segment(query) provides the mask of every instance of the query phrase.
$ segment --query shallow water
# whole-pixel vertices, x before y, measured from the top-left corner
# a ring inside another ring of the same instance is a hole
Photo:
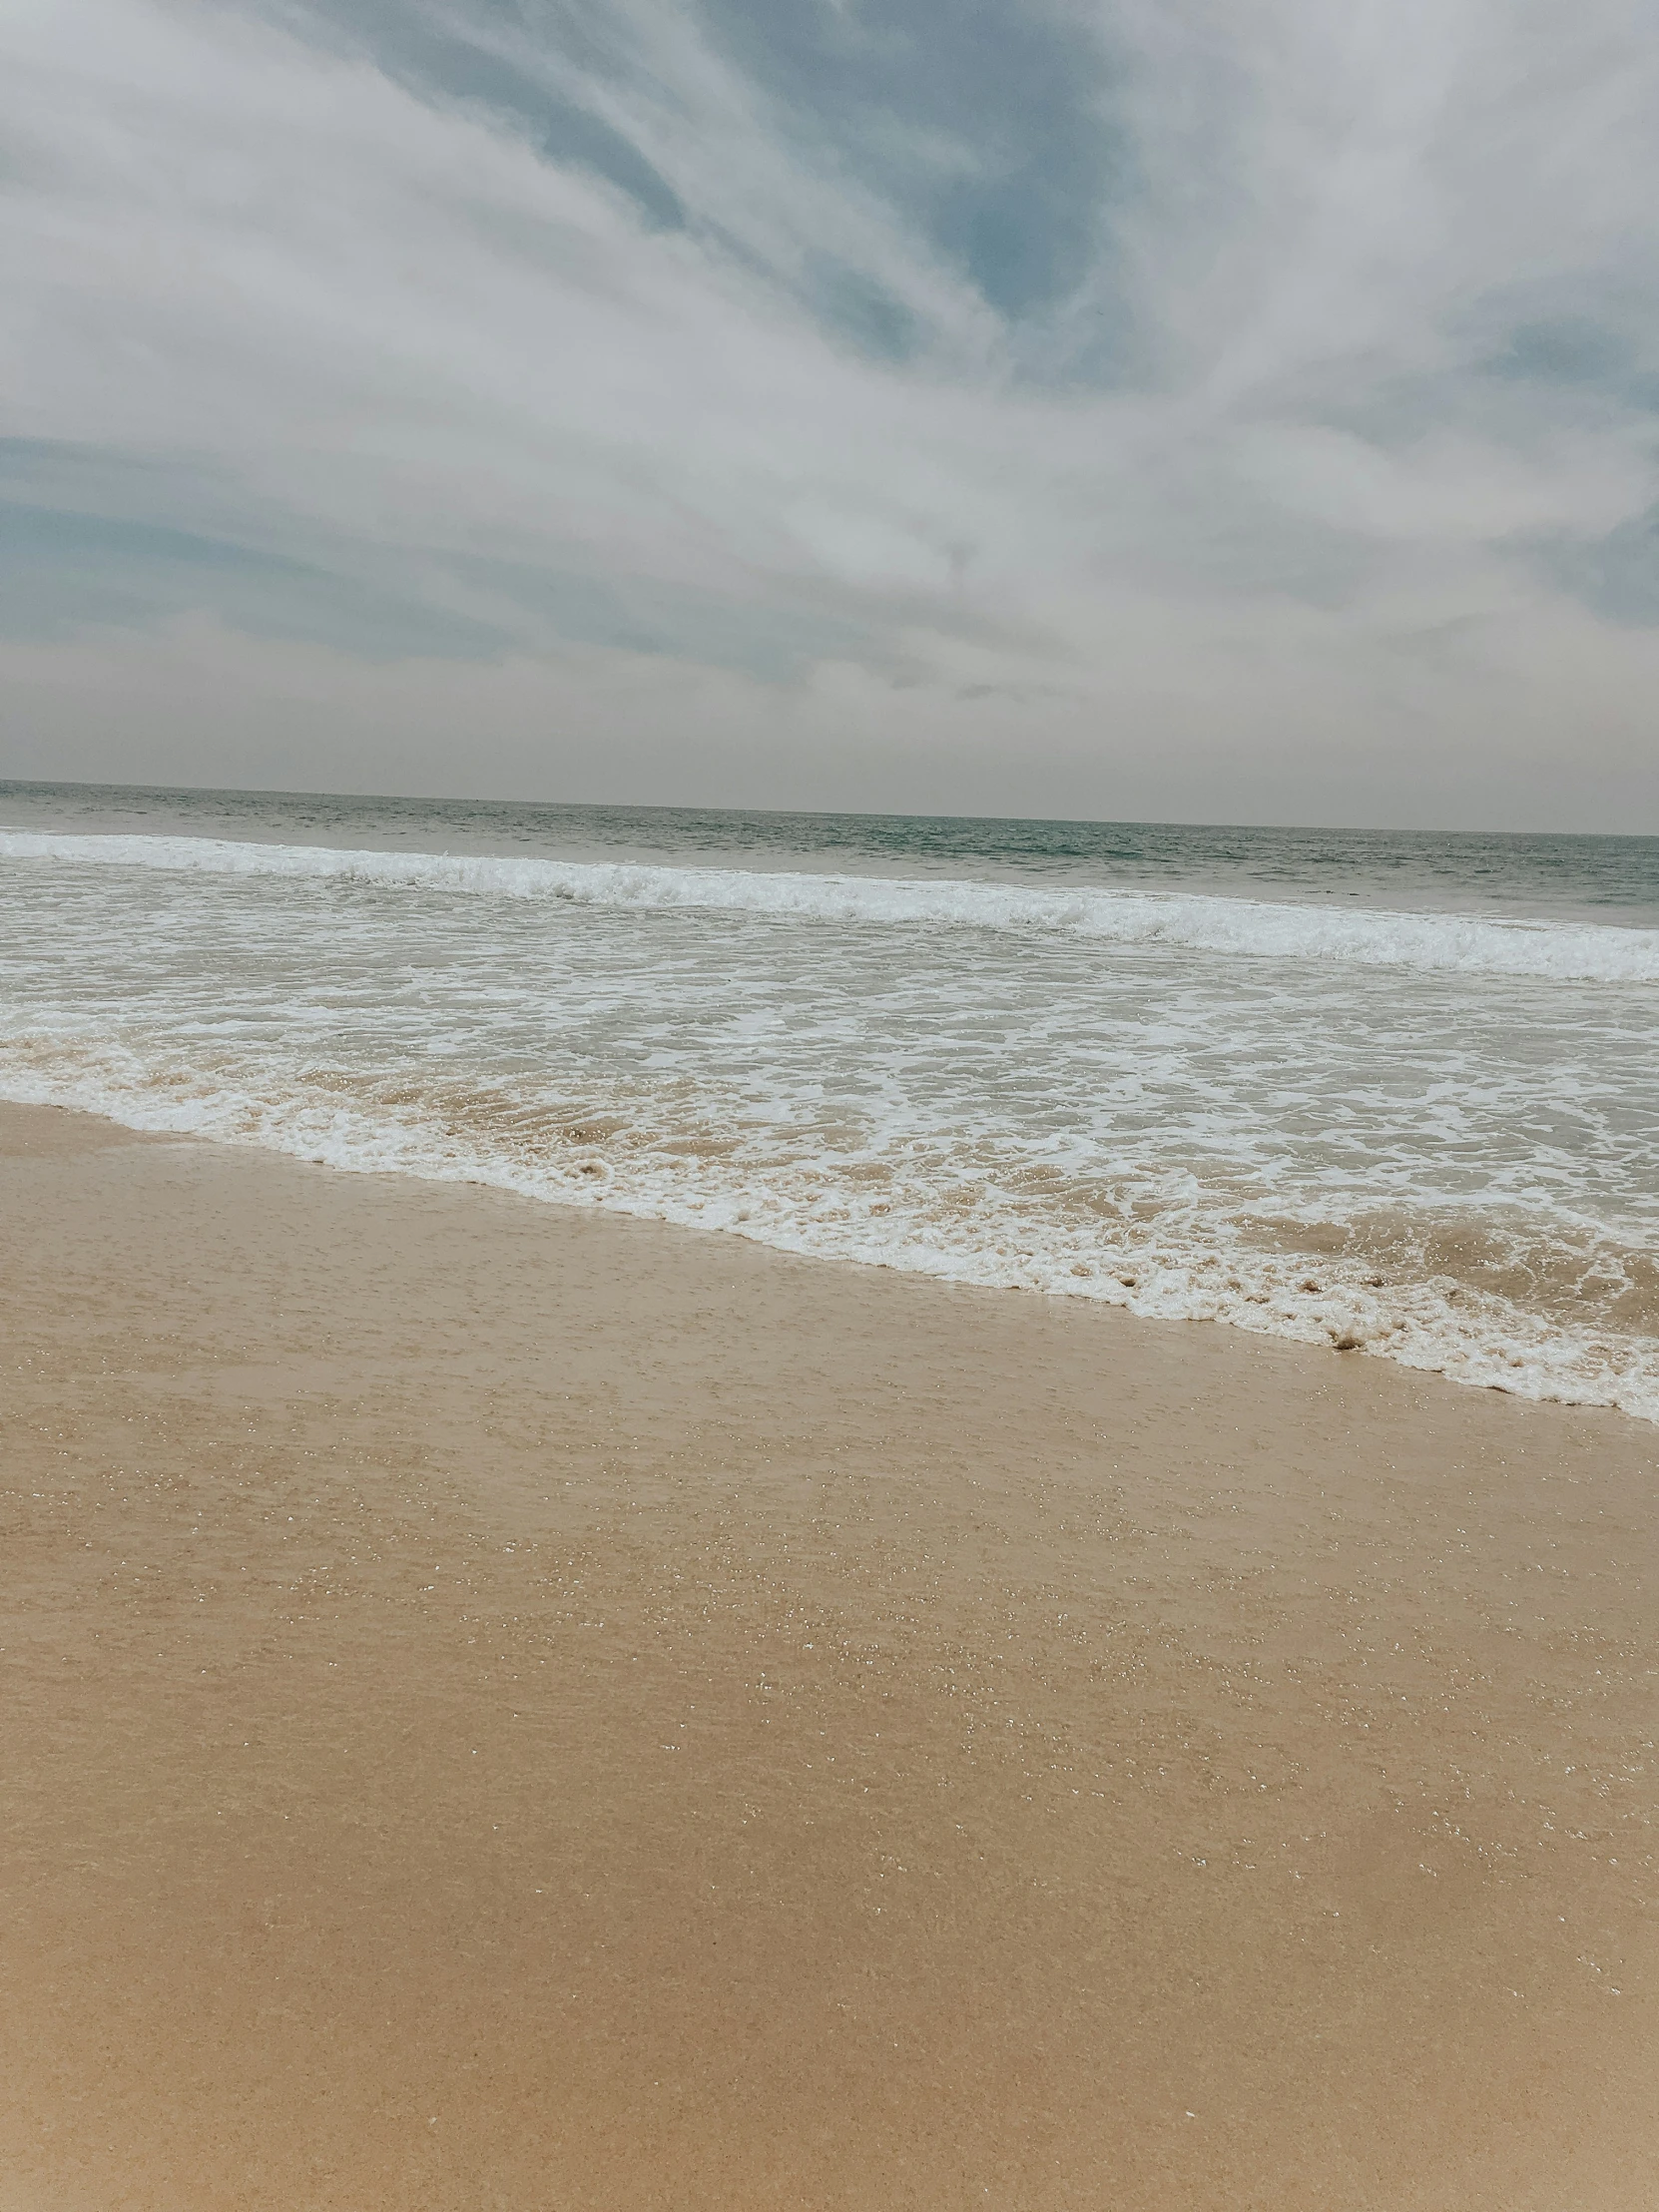
[[[778,1246],[1345,1345],[1519,1391],[1659,1412],[1659,839],[1495,836],[795,816],[0,786],[0,1094],[90,1107],[131,1123],[274,1145],[345,1166],[475,1178],[543,1197],[725,1228]]]

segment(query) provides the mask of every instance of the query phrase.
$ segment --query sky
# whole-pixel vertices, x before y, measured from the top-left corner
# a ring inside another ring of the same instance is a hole
[[[0,776],[629,802],[1659,832],[1659,37],[1630,0],[6,0],[0,34]]]

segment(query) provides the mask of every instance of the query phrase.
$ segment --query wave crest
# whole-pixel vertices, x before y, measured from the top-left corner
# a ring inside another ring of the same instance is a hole
[[[691,909],[813,922],[1028,931],[1141,947],[1171,947],[1239,956],[1321,961],[1443,972],[1632,984],[1659,983],[1659,930],[1352,908],[1340,913],[1305,904],[1191,893],[784,872],[287,845],[160,835],[84,835],[0,830],[0,858],[148,868],[178,872],[329,880],[378,887],[573,903],[624,909]]]

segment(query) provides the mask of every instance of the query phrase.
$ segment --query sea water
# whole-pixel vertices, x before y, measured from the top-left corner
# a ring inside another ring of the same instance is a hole
[[[1434,1370],[1469,1382],[1659,1416],[1659,838],[1442,834],[543,806],[0,784],[0,1096],[89,1108],[134,1126],[270,1146],[340,1167],[463,1180],[738,1234],[795,1252],[1236,1326]]]

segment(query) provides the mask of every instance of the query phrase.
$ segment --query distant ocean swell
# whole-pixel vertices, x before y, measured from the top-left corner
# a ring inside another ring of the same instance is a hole
[[[1449,913],[1411,913],[1170,892],[807,873],[366,850],[241,842],[193,836],[85,835],[0,830],[0,858],[236,877],[281,877],[510,899],[562,901],[597,907],[695,910],[841,924],[915,924],[1070,936],[1123,945],[1466,975],[1639,985],[1659,983],[1659,929],[1572,922],[1496,919]]]
[[[235,1056],[152,1052],[16,1031],[0,1043],[0,1096],[86,1109],[139,1128],[252,1144],[345,1169],[474,1182],[535,1198],[735,1233],[786,1251],[891,1267],[960,1283],[1087,1298],[1157,1319],[1214,1321],[1307,1344],[1365,1353],[1524,1396],[1606,1405],[1659,1422],[1659,1274],[1651,1249],[1590,1224],[1573,1244],[1488,1220],[1357,1209],[1347,1220],[1271,1217],[1245,1193],[1218,1186],[1155,1203],[1015,1170],[969,1151],[881,1165],[812,1146],[761,1124],[710,1124],[692,1099],[592,1095],[561,1101],[458,1079],[373,1077],[352,1069],[255,1067]]]

